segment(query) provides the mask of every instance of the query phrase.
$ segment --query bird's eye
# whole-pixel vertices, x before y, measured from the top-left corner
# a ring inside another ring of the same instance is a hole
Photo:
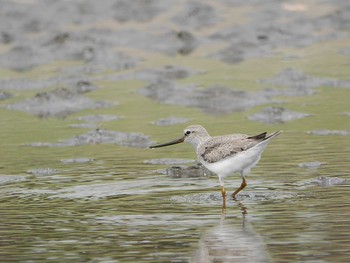
[[[185,135],[187,135],[191,134],[191,131],[187,131],[186,130]]]

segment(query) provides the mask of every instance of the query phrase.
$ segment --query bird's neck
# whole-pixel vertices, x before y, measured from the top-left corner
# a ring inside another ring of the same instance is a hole
[[[209,135],[208,136],[195,138],[197,139],[193,141],[192,144],[194,148],[194,149],[198,154],[198,151],[201,145],[211,138]]]

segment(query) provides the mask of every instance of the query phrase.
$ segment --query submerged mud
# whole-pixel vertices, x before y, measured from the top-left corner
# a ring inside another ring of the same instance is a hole
[[[104,108],[112,106],[114,104],[102,101],[97,101],[86,97],[81,94],[86,92],[85,91],[68,89],[66,88],[58,88],[50,92],[45,92],[37,93],[34,97],[27,99],[23,101],[12,104],[9,104],[5,107],[8,109],[21,111],[30,113],[39,117],[65,117],[70,114],[83,110],[88,109],[93,109]]]
[[[282,107],[269,107],[264,109],[259,112],[248,117],[249,120],[258,121],[264,123],[272,124],[279,123],[283,123],[298,119],[304,118],[312,115],[304,113],[289,110]]]
[[[310,95],[315,92],[314,88],[324,87],[341,88],[345,88],[350,89],[350,80],[341,80],[329,78],[325,78],[313,76],[307,74],[300,70],[288,68],[288,69],[283,70],[270,79],[262,80],[261,83],[265,83],[270,84],[277,86],[286,86],[289,88],[289,92],[291,96],[299,96]]]
[[[44,176],[53,175],[58,173],[58,170],[51,168],[39,168],[37,169],[28,170],[27,172],[28,174],[32,174],[38,176]]]
[[[170,117],[165,119],[160,119],[152,122],[152,124],[159,126],[169,126],[179,124],[185,123],[189,121],[189,119],[187,118],[174,117]]]
[[[299,182],[296,183],[297,188],[302,189],[313,187],[333,187],[339,185],[344,184],[344,185],[349,183],[349,180],[344,178],[338,177],[330,177],[321,176],[314,178]]]
[[[332,135],[349,136],[350,134],[350,130],[334,130],[322,129],[320,130],[315,130],[306,132],[309,134],[316,135],[326,136],[328,135]]]
[[[229,46],[211,56],[215,57],[229,63],[237,63],[252,58],[272,56],[276,54],[276,48],[285,46],[293,48],[302,48],[319,42],[323,42],[328,40],[341,39],[346,37],[346,33],[336,29],[341,25],[348,28],[348,20],[340,22],[348,12],[348,8],[341,9],[337,15],[331,16],[318,16],[311,18],[305,15],[301,12],[294,12],[289,8],[292,6],[287,3],[266,5],[260,1],[256,1],[255,5],[259,7],[260,13],[250,14],[250,21],[242,25],[226,28],[211,35],[211,39],[225,41]],[[346,5],[344,1],[338,4]]]
[[[150,138],[145,135],[137,133],[128,133],[115,131],[111,131],[103,129],[95,129],[84,134],[75,136],[71,138],[65,140],[61,140],[56,143],[52,143],[38,142],[29,144],[30,146],[37,147],[68,147],[85,145],[92,144],[115,144],[123,146],[133,147],[140,148],[144,148],[148,147],[154,143],[148,139]]]
[[[4,185],[6,184],[22,182],[27,180],[27,177],[19,175],[0,175],[0,185]]]
[[[198,165],[186,166],[172,166],[166,169],[166,173],[169,177],[174,178],[206,178],[211,176],[215,176],[215,174],[211,172],[202,165],[200,164],[196,164]]]
[[[0,92],[0,100],[4,100],[12,97],[13,95],[11,93],[7,92]]]
[[[180,85],[168,80],[161,80],[151,84],[143,88],[138,92],[144,96],[166,104],[179,105],[190,107],[195,107],[200,109],[206,113],[213,114],[226,114],[239,111],[243,111],[262,104],[271,103],[272,101],[271,96],[262,92],[258,92],[256,93],[222,87],[223,86],[213,86],[206,88],[202,88],[191,86]]]

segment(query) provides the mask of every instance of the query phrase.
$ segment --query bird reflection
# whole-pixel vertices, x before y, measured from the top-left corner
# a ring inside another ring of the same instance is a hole
[[[237,201],[238,207],[242,213],[241,220],[237,220],[237,217],[227,217],[227,210],[223,213],[219,224],[204,232],[199,242],[198,248],[189,262],[194,263],[223,262],[252,262],[256,263],[269,262],[269,257],[262,239],[254,230],[247,218],[247,208],[242,203]]]
[[[246,206],[241,202],[237,200],[233,199],[237,202],[236,203],[242,214],[243,215],[244,215],[248,214],[248,210]],[[224,204],[222,207],[222,214],[225,215],[226,215],[227,211],[227,208]]]

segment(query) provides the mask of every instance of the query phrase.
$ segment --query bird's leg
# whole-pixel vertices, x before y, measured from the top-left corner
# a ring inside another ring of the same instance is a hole
[[[222,186],[221,184],[221,192],[223,200],[223,208],[226,208],[226,191],[223,184]]]
[[[235,191],[231,196],[235,199],[236,195],[247,186],[247,184],[244,176],[242,174],[242,181],[241,186],[237,189]]]
[[[224,183],[221,177],[219,175],[219,179],[221,188],[221,192],[223,200],[223,208],[226,208],[226,191],[224,187]]]

